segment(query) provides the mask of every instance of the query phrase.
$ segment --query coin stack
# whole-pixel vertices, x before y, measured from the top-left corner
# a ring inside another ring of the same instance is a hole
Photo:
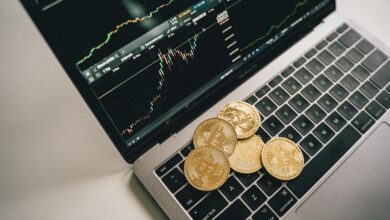
[[[187,157],[184,164],[184,173],[187,180],[194,188],[203,191],[211,191],[217,189],[225,183],[230,173],[230,168],[239,173],[250,174],[258,171],[264,166],[265,170],[276,178],[284,181],[294,179],[301,173],[304,164],[304,160],[302,152],[298,146],[289,139],[277,137],[272,139],[265,144],[261,138],[255,134],[260,127],[261,122],[261,118],[257,110],[252,105],[239,101],[225,105],[220,111],[217,118],[208,119],[199,124],[194,133],[193,140],[195,148]]]

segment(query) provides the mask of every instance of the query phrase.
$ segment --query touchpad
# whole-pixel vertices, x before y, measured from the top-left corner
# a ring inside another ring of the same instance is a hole
[[[390,126],[384,123],[377,128],[377,129],[344,163],[304,204],[297,209],[297,214],[301,219],[330,220],[328,219],[342,220],[389,219],[390,215]]]

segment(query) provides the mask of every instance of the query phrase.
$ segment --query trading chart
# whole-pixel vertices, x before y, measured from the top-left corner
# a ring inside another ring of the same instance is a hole
[[[56,31],[50,33],[67,58],[79,71],[101,104],[122,137],[129,146],[151,133],[194,100],[222,81],[227,79],[273,44],[285,36],[296,26],[320,9],[328,0],[270,0],[266,1],[250,0],[163,0],[150,1],[130,0],[93,1],[89,0],[35,0],[36,4],[47,26]]]

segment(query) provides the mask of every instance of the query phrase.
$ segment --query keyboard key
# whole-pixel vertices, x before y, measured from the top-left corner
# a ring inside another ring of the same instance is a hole
[[[235,173],[235,175],[244,186],[247,187],[252,184],[252,183],[258,179],[259,179],[260,175],[258,172],[254,172],[256,173],[249,174],[245,174]]]
[[[386,88],[387,91],[390,92],[390,83]]]
[[[261,100],[255,105],[257,109],[261,112],[263,116],[267,117],[269,115],[277,108],[275,104],[267,97],[266,97]]]
[[[311,102],[313,102],[318,98],[320,97],[321,93],[320,91],[311,84],[307,85],[302,91],[302,95],[306,98]]]
[[[305,135],[311,131],[314,127],[314,125],[306,116],[302,115],[299,118],[293,122],[293,126],[303,135]],[[297,142],[296,140],[295,142]]]
[[[385,115],[386,110],[381,106],[380,107],[379,103],[374,100],[366,107],[366,111],[372,116],[376,119],[379,119],[384,113]]]
[[[282,85],[285,90],[287,90],[287,91],[290,95],[294,95],[297,92],[302,88],[301,84],[298,83],[300,82],[298,82],[292,77],[288,78],[288,79],[284,81]]]
[[[311,134],[309,134],[300,144],[300,146],[304,149],[312,156],[319,151],[322,147],[323,146],[320,141],[319,141]]]
[[[362,112],[352,120],[352,123],[360,132],[364,134],[365,133],[370,129],[375,122],[367,113],[363,112]]]
[[[271,91],[269,95],[272,100],[279,105],[283,104],[286,101],[291,97],[280,87],[277,87],[277,88]]]
[[[355,30],[351,29],[344,34],[344,35],[339,38],[339,40],[344,46],[348,48],[352,46],[354,44],[361,38],[360,34],[358,34]]]
[[[162,179],[162,180],[169,190],[173,193],[174,193],[180,188],[187,182],[183,174],[183,173],[180,172],[179,169],[175,168],[165,176]]]
[[[157,169],[156,169],[155,173],[160,177],[164,175],[166,173],[172,168],[179,163],[182,159],[182,157],[178,154],[175,155],[163,164]]]
[[[266,201],[266,197],[260,190],[256,185],[254,185],[250,187],[241,197],[244,201],[252,210],[256,210],[262,204]]]
[[[267,142],[272,138],[261,128],[257,130],[256,134],[261,137],[261,138],[264,142],[265,143]]]
[[[326,70],[325,70],[324,74],[330,79],[334,82],[338,81],[343,75],[343,74],[344,73],[335,66],[333,65],[330,67]]]
[[[380,65],[381,65],[387,60],[387,56],[381,51],[377,49],[368,56],[362,63],[362,65],[370,71],[373,72],[377,69],[378,69]]]
[[[365,39],[364,39],[360,41],[356,46],[360,51],[367,55],[368,54],[374,49],[374,46],[369,42]]]
[[[265,85],[254,94],[259,98],[261,98],[265,95],[270,91],[270,87],[269,87],[266,85]]]
[[[268,202],[271,207],[279,216],[283,216],[297,201],[293,195],[287,190],[288,189],[284,187],[278,191]]]
[[[322,48],[326,47],[326,46],[328,43],[324,40],[321,41],[321,42],[316,45],[316,48],[319,50],[324,49]]]
[[[252,105],[256,103],[257,99],[255,96],[250,96],[249,98],[244,101]]]
[[[301,112],[305,110],[309,105],[309,103],[299,94],[297,95],[290,100],[289,103],[296,111],[300,113]]]
[[[328,48],[331,52],[332,53],[337,57],[344,53],[346,49],[336,41],[337,42],[333,42]]]
[[[329,65],[331,63],[336,59],[329,51],[325,50],[321,52],[317,57],[319,60],[320,61],[325,65]]]
[[[318,86],[316,87],[318,88],[323,92],[324,92],[330,88],[333,84],[330,80],[323,75],[318,76],[314,81],[313,80],[314,85]]]
[[[354,64],[349,60],[345,57],[344,56],[342,57],[337,61],[336,62],[336,66],[340,68],[342,71],[347,72],[351,69],[353,68]]]
[[[329,36],[325,39],[330,42],[332,41],[338,37],[338,34],[335,32],[334,32],[329,35],[327,35]]]
[[[381,104],[387,109],[389,109],[390,107],[390,94],[388,92],[384,91],[380,93],[376,98],[377,101]]]
[[[277,76],[270,81],[269,84],[271,87],[276,87],[279,83],[283,81],[283,78],[282,77],[278,75],[279,76]]]
[[[184,173],[184,161],[182,161],[179,165],[180,170]]]
[[[372,82],[380,88],[384,88],[390,81],[390,73],[389,75],[390,69],[390,62],[387,62],[384,66],[379,69],[370,79],[371,83]]]
[[[295,70],[294,67],[290,66],[287,68],[283,71],[282,71],[281,75],[284,77],[287,77],[291,75],[294,71]]]
[[[260,188],[269,196],[270,196],[279,189],[282,185],[281,181],[271,176],[270,174],[266,173],[257,183]]]
[[[295,129],[289,126],[285,130],[281,132],[279,136],[282,137],[284,137],[291,140],[296,143],[300,141],[302,137],[296,130],[295,132]]]
[[[350,96],[349,101],[359,109],[361,109],[368,103],[368,99],[362,95],[359,91],[357,91],[352,95]]]
[[[339,84],[335,85],[330,91],[330,93],[338,102],[339,100],[339,102],[344,100],[349,94],[349,92],[340,85]]]
[[[370,99],[374,97],[379,93],[379,89],[375,87],[372,83],[367,81],[367,82],[363,84],[360,88],[360,91],[364,94],[369,98],[370,98]]]
[[[346,75],[341,81],[342,85],[348,89],[348,90],[352,92],[354,90],[358,87],[360,83],[353,77],[350,75]]]
[[[274,136],[280,132],[284,127],[284,126],[273,114],[272,116],[267,119],[267,120],[262,123],[262,127],[272,136]]]
[[[315,104],[309,108],[305,113],[308,117],[314,121],[314,123],[319,123],[326,115],[326,113],[316,104]]]
[[[245,206],[241,200],[237,200],[225,210],[221,213],[222,214],[215,219],[219,219],[222,220],[231,219],[245,219],[249,217],[251,213],[249,209]]]
[[[301,149],[303,156],[304,160],[304,164],[306,164],[309,160],[310,158],[306,152],[301,148]]]
[[[323,143],[326,144],[335,134],[325,123],[321,123],[313,132],[316,137]]]
[[[217,214],[221,212],[221,210],[225,208],[228,204],[226,200],[223,197],[218,191],[213,191],[203,200],[193,208],[190,212],[190,216],[194,219],[210,219],[214,218]]]
[[[336,31],[340,34],[347,30],[349,26],[347,24],[343,23],[339,28],[338,27]]]
[[[293,63],[294,67],[298,68],[303,65],[306,61],[307,60],[303,57],[300,58]]]
[[[343,155],[360,139],[361,135],[351,126],[349,125],[341,131],[323,150],[319,152],[317,156],[313,158],[305,167],[300,175],[295,179],[287,183],[288,188],[299,198],[300,198],[322,177]]]
[[[267,205],[265,205],[259,209],[252,217],[253,220],[278,220],[278,218],[273,212]]]
[[[185,157],[187,157],[190,152],[194,149],[194,147],[192,143],[189,144],[181,150],[181,154]]]
[[[336,110],[340,113],[347,119],[350,120],[356,115],[358,111],[357,110],[354,106],[347,101],[343,103],[342,103],[338,109]]]
[[[276,114],[280,120],[281,119],[285,124],[289,124],[293,119],[297,117],[297,114],[287,105],[285,105],[279,109],[276,113]]]
[[[183,207],[183,208],[187,210],[190,208],[207,194],[207,192],[205,192],[198,190],[191,186],[192,185],[187,184],[184,188],[179,191],[175,196],[180,203]]]
[[[368,71],[361,66],[360,65],[358,66],[354,69],[352,71],[352,75],[358,79],[358,80],[362,82],[363,81],[367,79],[370,75]]]
[[[305,55],[306,58],[309,59],[313,57],[315,54],[316,56],[317,50],[314,48],[312,48],[312,49],[308,51]]]
[[[338,131],[342,129],[346,124],[347,123],[345,119],[340,115],[336,112],[334,112],[326,119],[326,123],[336,131]]]
[[[306,66],[310,71],[316,75],[318,74],[325,68],[323,64],[321,64],[318,60],[314,58],[315,59],[313,59],[309,62],[308,62]]]
[[[228,179],[220,189],[220,190],[225,196],[229,201],[233,201],[240,193],[244,191],[244,189],[234,176],[230,176]]]
[[[313,76],[306,68],[302,68],[298,70],[294,75],[298,80],[300,82],[304,85],[310,81],[313,77]]]
[[[330,96],[331,95],[326,94],[320,98],[318,102],[318,103],[325,111],[330,112],[338,105],[337,101]]]
[[[364,57],[364,55],[360,53],[357,49],[353,48],[349,51],[348,51],[346,55],[348,59],[355,63],[357,63],[361,61]]]

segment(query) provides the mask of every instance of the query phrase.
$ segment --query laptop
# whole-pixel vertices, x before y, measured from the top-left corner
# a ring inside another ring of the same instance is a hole
[[[335,0],[277,0],[269,1],[247,0],[171,0],[146,1],[128,0],[117,1],[35,0],[20,0],[76,87],[124,159],[133,166],[135,174],[170,219],[387,219],[390,214],[390,176],[388,170],[390,119],[390,50],[357,24],[337,13]],[[300,176],[293,180],[285,182],[273,178],[263,170],[247,175],[231,172],[227,181],[222,187],[211,192],[201,192],[190,186],[183,175],[183,162],[193,147],[191,139],[196,126],[205,119],[216,117],[218,111],[227,102],[242,100],[255,106],[263,119],[258,134],[265,142],[276,136],[288,138],[299,144],[304,154],[305,165]]]

